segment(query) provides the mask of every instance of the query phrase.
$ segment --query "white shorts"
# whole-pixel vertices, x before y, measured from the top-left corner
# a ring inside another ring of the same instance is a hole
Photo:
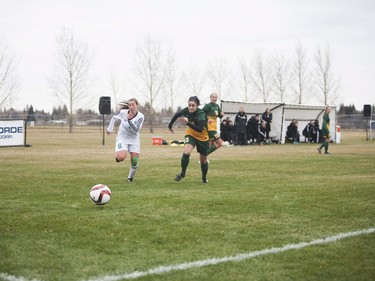
[[[120,135],[121,136],[117,136],[116,141],[115,152],[122,151],[124,150],[129,152],[140,153],[140,144],[139,139],[137,140],[132,140],[126,139]]]

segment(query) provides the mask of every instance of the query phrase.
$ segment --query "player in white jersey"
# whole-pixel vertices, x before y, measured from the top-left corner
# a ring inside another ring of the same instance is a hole
[[[144,121],[144,115],[138,111],[138,103],[137,99],[133,98],[126,101],[122,101],[119,105],[120,109],[118,113],[113,116],[107,129],[107,134],[110,135],[117,120],[122,121],[120,123],[116,140],[115,155],[115,159],[118,163],[126,159],[128,152],[130,153],[130,168],[128,176],[128,181],[132,183],[138,166],[138,161],[140,153],[140,139],[139,134]]]

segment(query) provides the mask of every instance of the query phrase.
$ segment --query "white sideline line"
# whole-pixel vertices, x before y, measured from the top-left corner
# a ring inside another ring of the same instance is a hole
[[[165,266],[161,266],[145,271],[136,271],[129,273],[118,275],[114,275],[99,277],[87,280],[88,281],[115,281],[127,279],[134,279],[145,276],[151,275],[168,273],[172,271],[179,271],[193,268],[206,267],[204,266],[214,265],[227,262],[240,261],[268,254],[275,254],[286,251],[295,249],[299,249],[311,246],[331,243],[342,239],[367,234],[375,233],[375,228],[370,228],[368,229],[345,233],[341,233],[337,235],[315,240],[308,242],[303,242],[296,244],[289,244],[282,247],[274,248],[239,254],[234,256],[202,260],[174,265]],[[29,279],[22,277],[18,277],[4,273],[0,273],[0,279],[7,281],[42,281],[37,279]]]
[[[286,245],[282,247],[277,248],[273,248],[257,251],[240,254],[234,256],[219,258],[215,258],[179,264],[176,265],[162,266],[147,270],[148,271],[136,271],[129,273],[118,275],[105,276],[91,279],[86,281],[114,281],[126,279],[134,279],[145,276],[151,275],[168,273],[172,271],[179,271],[194,268],[196,268],[228,262],[239,261],[253,258],[259,256],[270,254],[274,254],[286,251],[295,249],[299,249],[310,246],[331,243],[345,238],[357,236],[365,234],[375,233],[375,228],[370,228],[353,232],[343,233],[337,235],[311,241],[312,242],[303,242],[296,244],[292,244]]]
[[[27,279],[23,277],[18,277],[11,275],[10,275],[6,273],[0,273],[0,278],[1,280],[10,281],[41,281],[37,279]]]

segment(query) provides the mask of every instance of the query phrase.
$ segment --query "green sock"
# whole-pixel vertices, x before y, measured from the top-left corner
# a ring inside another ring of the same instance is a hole
[[[205,164],[201,164],[202,178],[202,179],[206,179],[206,176],[208,171],[208,167],[209,165],[207,161]]]
[[[216,150],[217,148],[214,143],[213,145],[211,145],[207,151],[207,155],[208,155]]]
[[[183,153],[181,160],[181,169],[182,167],[181,173],[184,177],[185,176],[186,170],[188,166],[189,162],[190,155],[185,154]]]
[[[325,151],[326,154],[328,151],[328,146],[329,146],[328,142],[324,142],[325,146],[324,145]]]

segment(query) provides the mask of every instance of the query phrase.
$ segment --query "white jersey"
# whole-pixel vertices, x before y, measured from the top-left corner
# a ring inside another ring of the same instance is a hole
[[[117,139],[117,142],[121,142],[123,144],[128,144],[126,145],[133,144],[139,146],[139,134],[144,121],[144,115],[138,111],[136,115],[132,119],[128,120],[128,109],[123,109],[113,116],[107,128],[107,132],[112,132],[115,124],[117,120],[121,121],[119,128]]]

